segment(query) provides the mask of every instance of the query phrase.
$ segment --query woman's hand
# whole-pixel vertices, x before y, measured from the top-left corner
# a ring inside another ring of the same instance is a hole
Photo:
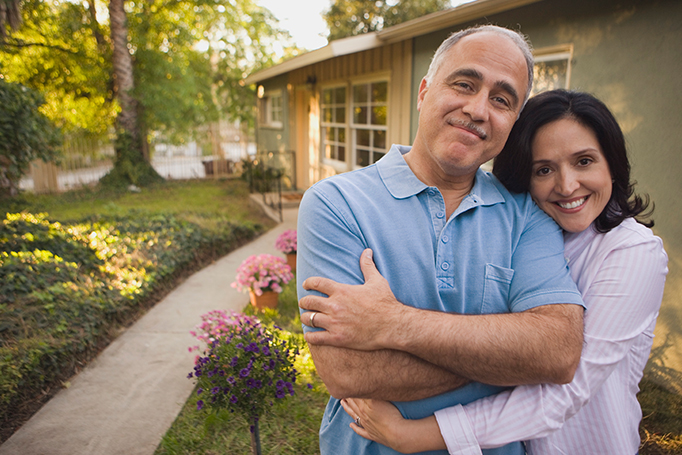
[[[401,453],[413,453],[431,450],[445,450],[446,446],[436,420],[434,416],[418,420],[410,420],[403,418],[399,410],[389,402],[380,400],[348,398],[340,401],[345,410],[355,421],[350,426],[358,435],[389,447]]]

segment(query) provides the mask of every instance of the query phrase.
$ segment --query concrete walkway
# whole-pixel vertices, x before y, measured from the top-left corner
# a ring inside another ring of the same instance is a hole
[[[62,390],[0,447],[0,455],[151,455],[178,414],[193,389],[194,381],[186,378],[193,366],[194,353],[188,353],[188,347],[197,341],[188,332],[201,322],[200,315],[216,309],[241,310],[249,301],[248,295],[239,293],[229,285],[234,279],[237,268],[249,255],[267,253],[283,256],[274,246],[275,240],[285,229],[296,229],[297,208],[284,208],[284,222],[249,244],[231,253],[193,275],[158,303],[143,317],[123,333],[80,373],[72,379],[69,387]]]

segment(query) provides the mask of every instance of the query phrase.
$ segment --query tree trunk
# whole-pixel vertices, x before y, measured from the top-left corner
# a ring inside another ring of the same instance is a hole
[[[113,51],[112,60],[115,95],[121,108],[116,120],[117,124],[116,159],[113,170],[99,182],[106,184],[120,185],[125,184],[142,185],[163,180],[145,158],[143,143],[147,142],[141,133],[137,101],[133,96],[134,83],[133,60],[128,47],[128,37],[127,20],[124,5],[124,0],[109,0],[109,7],[111,38],[113,45]]]
[[[131,94],[134,87],[133,62],[128,47],[128,35],[126,14],[124,8],[124,0],[110,0],[109,7],[111,37],[113,45],[113,54],[114,88],[121,110],[117,118],[118,127],[122,129],[132,137],[133,143],[137,143],[139,136],[137,125],[137,116],[136,101]]]

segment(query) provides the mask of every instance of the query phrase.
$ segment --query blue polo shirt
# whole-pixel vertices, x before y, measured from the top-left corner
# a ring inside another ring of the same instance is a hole
[[[386,156],[374,165],[319,181],[306,192],[299,207],[297,280],[299,299],[308,294],[300,285],[309,276],[323,276],[346,284],[363,284],[364,280],[358,260],[365,247],[373,250],[375,263],[400,302],[419,308],[468,314],[521,312],[542,305],[558,303],[582,304],[581,297],[570,276],[563,252],[563,239],[559,226],[535,205],[529,195],[509,193],[490,173],[478,169],[472,189],[452,215],[446,220],[444,200],[438,188],[427,186],[416,177],[402,157],[411,147],[394,145]],[[327,406],[320,430],[321,455],[398,454],[391,449],[358,436],[349,427],[351,419],[333,396]],[[437,410],[459,403],[463,404],[499,392],[504,388],[477,383],[471,383],[454,391],[419,401],[394,403],[406,418],[417,419],[431,415]],[[485,454],[524,454],[521,442],[492,450],[483,450]],[[439,450],[428,454],[448,454]]]

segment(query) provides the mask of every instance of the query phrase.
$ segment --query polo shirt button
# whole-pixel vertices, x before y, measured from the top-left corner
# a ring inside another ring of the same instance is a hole
[[[443,235],[441,239],[443,243],[447,243],[449,240],[449,239],[447,235]]]
[[[435,190],[431,188],[429,189],[428,190],[428,194],[433,195],[435,194]]]
[[[446,271],[448,270],[450,266],[449,263],[445,262],[441,265],[442,270]]]
[[[445,212],[440,211],[436,213],[436,216],[439,218],[443,218],[445,214],[443,213]]]

